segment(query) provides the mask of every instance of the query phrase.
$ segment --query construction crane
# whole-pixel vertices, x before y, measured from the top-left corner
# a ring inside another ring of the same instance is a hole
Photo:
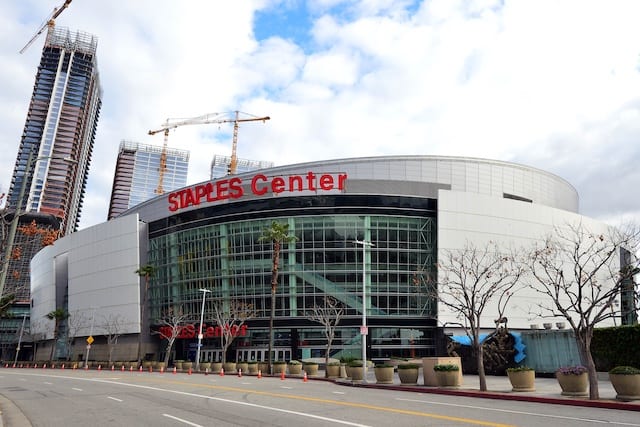
[[[228,113],[212,113],[197,117],[185,119],[166,119],[165,123],[160,129],[154,130],[150,130],[147,134],[152,135],[162,132],[164,133],[164,138],[160,161],[158,185],[155,191],[158,195],[164,193],[163,183],[164,175],[166,168],[166,160],[169,131],[178,127],[187,125],[208,124],[215,123],[219,124],[226,123],[234,123],[233,130],[232,151],[230,163],[228,169],[228,175],[234,175],[237,171],[237,143],[239,123],[244,122],[263,121],[270,120],[270,116],[259,117],[244,113],[242,113],[250,117],[244,118],[240,118],[240,111],[234,111],[234,118],[218,118],[222,115]]]
[[[23,48],[18,52],[21,54],[28,49],[28,48],[40,35],[47,28],[53,29],[55,26],[55,19],[68,7],[72,0],[65,0],[63,4],[59,7],[53,9],[53,11],[35,34]]]

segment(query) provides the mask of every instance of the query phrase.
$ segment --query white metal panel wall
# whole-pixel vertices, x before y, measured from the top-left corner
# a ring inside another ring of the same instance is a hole
[[[32,258],[30,274],[31,292],[32,307],[30,311],[30,326],[31,334],[37,334],[38,338],[49,339],[53,339],[54,321],[47,319],[46,314],[56,309],[55,290],[55,273],[54,269],[55,261],[55,255],[65,252],[65,245],[59,240],[55,245],[46,247],[40,251]]]
[[[89,319],[93,318],[94,334],[104,333],[105,321],[119,316],[122,324],[121,333],[140,333],[140,278],[135,272],[140,266],[140,245],[138,231],[138,215],[130,215],[113,220],[70,235],[73,241],[69,256],[69,313],[84,313],[85,318]],[[89,335],[91,325],[88,321],[86,327],[80,330],[79,336]],[[94,309],[97,314],[93,317]]]
[[[533,243],[551,232],[555,226],[581,222],[584,226],[596,232],[606,232],[608,225],[583,216],[562,210],[520,201],[460,192],[440,190],[438,198],[438,252],[440,257],[445,250],[454,250],[463,248],[468,241],[480,248],[490,241],[497,242],[507,248],[511,247],[521,251],[529,250]],[[511,328],[528,328],[532,324],[561,321],[565,319],[540,319],[535,317],[534,312],[535,303],[541,298],[540,294],[531,289],[525,288],[511,298],[506,314]],[[495,327],[494,320],[497,316],[497,307],[493,305],[486,308],[481,323],[482,328],[491,329]],[[438,318],[441,324],[462,321],[440,304]],[[613,321],[600,324],[602,326],[612,325]]]

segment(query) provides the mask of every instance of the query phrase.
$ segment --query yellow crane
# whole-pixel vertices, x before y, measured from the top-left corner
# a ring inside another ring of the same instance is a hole
[[[68,7],[72,0],[65,0],[63,4],[59,7],[53,9],[53,11],[41,26],[35,34],[23,48],[18,52],[21,54],[28,49],[28,48],[40,35],[47,28],[53,29],[55,26],[55,19]]]
[[[156,130],[150,130],[147,134],[152,135],[162,132],[164,133],[164,138],[162,151],[160,161],[158,186],[155,191],[158,194],[164,194],[163,181],[164,175],[166,168],[166,160],[169,131],[178,127],[188,125],[207,124],[216,123],[220,124],[225,123],[233,123],[233,129],[232,152],[230,162],[228,169],[228,174],[232,175],[236,174],[237,168],[237,142],[239,123],[244,122],[263,121],[270,120],[269,116],[258,117],[245,113],[241,113],[250,117],[240,118],[240,112],[235,110],[233,118],[219,118],[227,113],[212,113],[192,118],[182,119],[167,119],[164,125],[160,128]]]

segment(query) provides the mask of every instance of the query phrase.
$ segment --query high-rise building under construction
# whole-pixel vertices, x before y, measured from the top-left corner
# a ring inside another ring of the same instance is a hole
[[[85,192],[101,104],[102,93],[100,85],[96,55],[97,39],[89,34],[51,26],[48,31],[37,73],[5,208],[5,218],[12,218],[13,233],[9,232],[4,240],[4,255],[2,267],[2,295],[12,293],[19,300],[29,299],[30,290],[29,277],[29,260],[43,245],[46,236],[66,235],[77,230]],[[29,231],[25,226],[34,222],[36,226]]]
[[[163,193],[186,186],[189,157],[189,151],[156,146],[127,141],[122,141],[119,148],[108,214],[108,219],[112,219],[128,209],[159,195],[158,189],[161,188]]]

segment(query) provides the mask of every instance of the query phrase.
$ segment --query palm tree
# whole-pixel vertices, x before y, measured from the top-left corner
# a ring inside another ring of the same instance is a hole
[[[272,248],[273,252],[272,261],[271,294],[271,306],[269,324],[269,339],[268,356],[269,374],[272,374],[272,353],[274,337],[273,330],[274,317],[275,315],[276,291],[278,280],[279,262],[281,246],[282,242],[292,242],[297,240],[296,236],[288,234],[289,224],[280,223],[276,221],[272,221],[271,225],[263,230],[262,234],[257,241],[262,242],[268,241],[272,243]]]
[[[51,320],[55,320],[53,342],[49,360],[50,364],[53,360],[54,354],[58,339],[61,322],[70,317],[69,313],[63,308],[59,308],[55,310],[48,313],[46,317]]]
[[[141,318],[140,320],[141,328],[138,339],[138,352],[137,359],[138,363],[141,363],[142,357],[142,340],[144,320],[145,318],[148,295],[149,283],[150,277],[154,276],[156,271],[155,267],[149,264],[147,264],[142,266],[134,272],[145,279],[145,285],[144,292],[142,297],[141,312]]]

